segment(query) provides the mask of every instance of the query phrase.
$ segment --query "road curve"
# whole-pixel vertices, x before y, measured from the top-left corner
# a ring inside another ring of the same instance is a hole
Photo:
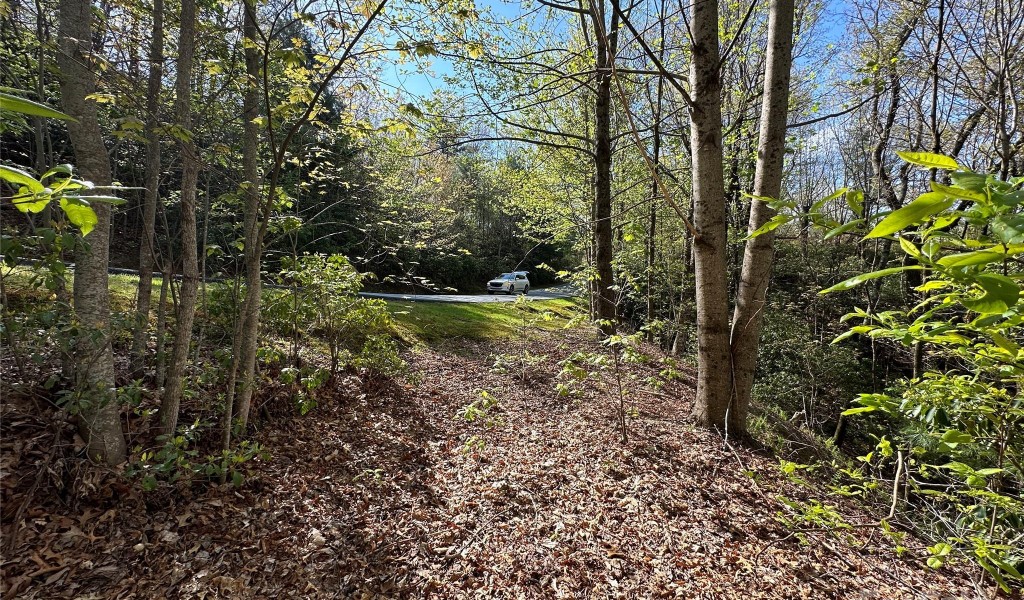
[[[368,292],[360,292],[359,296],[392,300],[434,302],[471,303],[498,302],[515,302],[522,294],[507,295],[503,293],[490,294],[403,294]],[[579,295],[577,291],[569,285],[560,285],[544,289],[532,290],[523,299],[529,301],[573,298]],[[138,277],[139,271],[131,269],[108,267],[108,273]],[[290,289],[287,287],[263,281],[262,286],[266,288]],[[18,260],[19,264],[39,264],[39,260],[23,258]],[[215,277],[207,277],[205,281],[211,283],[224,282],[231,280]],[[70,270],[74,271],[74,263],[65,263]],[[153,277],[157,278],[163,275],[158,272],[154,272]],[[175,279],[181,280],[181,274],[176,274]],[[0,255],[1,262],[4,255]]]
[[[486,294],[404,294],[363,292],[359,294],[364,297],[392,300],[433,302],[467,303],[514,302],[521,298],[526,301],[531,301],[572,298],[577,295],[569,286],[559,286],[552,288],[537,290],[532,290],[526,295],[519,294],[507,295],[503,292],[492,295]]]

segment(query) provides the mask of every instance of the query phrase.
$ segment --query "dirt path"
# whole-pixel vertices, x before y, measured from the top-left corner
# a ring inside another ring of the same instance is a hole
[[[493,347],[465,343],[445,351],[423,351],[410,358],[422,381],[368,391],[353,378],[339,382],[335,394],[307,416],[273,420],[256,436],[273,454],[244,486],[143,494],[94,474],[86,497],[49,497],[29,511],[15,551],[4,555],[4,597],[35,598],[424,598],[903,598],[974,597],[965,581],[921,569],[919,560],[898,559],[875,528],[855,528],[839,535],[809,523],[804,545],[775,517],[786,510],[776,496],[809,501],[813,492],[786,480],[774,460],[743,449],[733,453],[717,436],[694,429],[680,418],[688,412],[691,392],[685,381],[673,380],[654,393],[646,380],[662,368],[657,363],[632,367],[623,387],[629,391],[629,441],[622,444],[616,424],[614,379],[606,376],[577,398],[558,398],[553,390],[560,359],[596,345],[582,333],[557,334],[529,345],[528,352],[548,359],[526,371],[526,378],[492,372]],[[27,415],[6,414],[5,434],[27,423]],[[497,402],[478,413],[465,408],[480,399],[482,390]],[[28,462],[46,448],[21,445],[17,457]],[[847,506],[842,518],[849,523],[868,522],[868,517]],[[524,345],[503,351],[529,358]],[[12,532],[5,506],[4,538]]]

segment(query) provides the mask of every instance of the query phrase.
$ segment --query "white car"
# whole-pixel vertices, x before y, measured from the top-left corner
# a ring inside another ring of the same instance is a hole
[[[516,271],[518,272],[504,273],[488,282],[487,287],[488,294],[492,295],[497,292],[503,292],[510,295],[520,290],[523,294],[528,294],[530,287],[530,283],[526,271]]]

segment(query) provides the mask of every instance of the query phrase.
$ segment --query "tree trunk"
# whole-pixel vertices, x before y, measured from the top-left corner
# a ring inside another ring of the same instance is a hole
[[[694,216],[694,224],[697,234],[693,247],[695,264],[698,353],[698,374],[694,416],[701,425],[709,427],[724,427],[729,401],[731,380],[729,362],[728,293],[726,267],[726,238],[727,234],[723,168],[720,60],[718,32],[718,2],[698,2],[691,5],[691,21],[693,32],[691,70],[691,92],[694,105],[690,106]]]
[[[76,343],[76,386],[80,394],[80,427],[90,459],[115,466],[125,460],[126,447],[116,395],[113,354],[110,343],[110,312],[108,280],[110,220],[110,205],[96,201],[92,206],[98,219],[94,231],[77,246],[73,292],[75,316],[80,328]],[[58,57],[61,80],[61,96],[64,110],[78,120],[68,125],[78,171],[81,177],[100,187],[111,184],[111,170],[98,121],[96,104],[86,98],[96,91],[95,77],[91,68],[92,8],[90,0],[61,0],[59,4],[60,51]]]
[[[148,347],[149,323],[152,292],[152,274],[155,263],[155,225],[159,192],[161,161],[160,139],[157,130],[159,123],[159,106],[163,67],[163,0],[153,0],[153,30],[149,56],[150,69],[148,75],[146,105],[147,114],[146,131],[147,142],[145,161],[145,188],[142,219],[142,232],[139,256],[139,281],[137,293],[136,314],[131,351],[131,365],[133,377],[140,378],[145,371],[145,359]]]
[[[648,326],[654,321],[655,307],[654,281],[655,277],[658,192],[657,172],[660,164],[661,152],[661,109],[663,100],[664,84],[664,76],[658,75],[656,98],[652,110],[654,117],[653,121],[652,160],[654,175],[651,192],[651,204],[649,208],[647,258],[647,297],[646,318]],[[664,61],[665,45],[665,31],[664,2],[659,9],[659,25],[660,29],[659,44],[659,60]],[[648,341],[653,342],[655,338],[653,331],[648,335]]]
[[[182,279],[176,316],[176,329],[167,378],[167,386],[161,402],[159,413],[160,431],[165,436],[172,437],[176,429],[181,399],[184,390],[185,368],[192,339],[192,331],[199,283],[197,241],[196,201],[199,165],[194,142],[189,138],[179,140],[182,170],[180,231],[182,251]],[[193,68],[196,34],[196,0],[182,0],[176,81],[176,116],[179,126],[186,132],[191,133],[191,81]]]
[[[242,36],[249,41],[244,50],[247,78],[244,95],[243,152],[243,169],[245,200],[243,229],[245,237],[244,263],[246,282],[245,295],[233,338],[233,362],[227,396],[224,447],[229,448],[233,422],[237,422],[240,433],[244,432],[247,426],[253,386],[260,311],[261,282],[260,278],[262,241],[259,215],[260,209],[261,183],[258,172],[259,128],[254,121],[259,115],[259,93],[257,85],[260,75],[260,57],[257,51],[256,7],[250,0],[246,1]]]
[[[770,8],[765,80],[754,187],[754,198],[751,203],[748,232],[757,230],[774,216],[774,211],[759,197],[780,198],[784,161],[793,41],[794,0],[772,0]],[[734,393],[728,421],[730,432],[745,433],[758,352],[758,345],[773,257],[773,231],[746,241],[733,321],[731,341]]]
[[[595,223],[594,228],[596,273],[598,280],[596,286],[597,297],[596,302],[597,316],[602,332],[606,335],[614,334],[616,319],[616,293],[614,289],[613,254],[612,201],[611,98],[612,76],[610,70],[611,64],[614,60],[617,19],[613,13],[613,26],[607,29],[607,37],[603,33],[605,29],[604,3],[600,3],[600,11],[597,6],[592,8],[592,16],[595,22],[597,82],[595,101],[595,172],[594,181]]]

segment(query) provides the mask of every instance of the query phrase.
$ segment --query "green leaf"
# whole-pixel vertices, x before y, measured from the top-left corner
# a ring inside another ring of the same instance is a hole
[[[414,53],[417,57],[427,57],[437,55],[437,50],[434,44],[429,41],[421,41],[414,45],[413,49]]]
[[[952,206],[955,200],[941,193],[931,192],[923,194],[909,204],[891,213],[875,226],[864,238],[868,239],[882,237],[889,235],[925,221],[930,217]]]
[[[994,218],[991,223],[992,231],[1000,241],[1006,244],[1019,244],[1024,243],[1024,215],[999,215]]]
[[[1001,589],[1006,592],[1010,592],[1010,588],[1006,583],[1004,578],[998,568],[984,558],[979,557],[978,562],[995,580]]]
[[[863,406],[851,408],[846,410],[841,413],[842,416],[847,416],[870,412],[877,410],[878,406]]]
[[[29,115],[77,122],[77,120],[66,114],[39,103],[9,94],[0,92],[0,109]]]
[[[901,236],[899,240],[900,245],[904,252],[913,257],[919,260],[923,257],[921,251],[909,240]]]
[[[69,197],[61,198],[60,205],[63,210],[72,224],[80,229],[83,237],[88,235],[95,227],[98,222],[95,212],[87,202],[79,198]]]
[[[988,180],[988,176],[968,171],[957,171],[950,174],[950,179],[956,186],[978,192],[982,192],[985,188]]]
[[[755,238],[772,231],[794,219],[793,215],[781,214],[773,217],[745,238],[746,239],[750,239]]]
[[[1006,257],[1005,253],[988,250],[979,250],[971,252],[952,254],[941,258],[937,262],[939,265],[950,268],[980,265],[1001,261]]]
[[[993,331],[990,335],[998,347],[1004,350],[1012,356],[1016,356],[1020,349],[1018,344],[1002,335],[1001,333]]]
[[[975,299],[966,299],[961,302],[967,309],[983,314],[996,314],[1003,313],[1016,304],[1019,298],[1019,286],[1009,277],[993,273],[983,273],[976,276],[975,282],[986,292],[982,297]]]
[[[1000,473],[1005,472],[1005,469],[999,468],[990,467],[976,470],[976,474],[985,477],[996,475]]]
[[[951,197],[977,202],[985,202],[988,198],[986,194],[982,192],[973,191],[968,189],[944,185],[936,182],[930,182],[930,187],[934,192],[944,194]]]
[[[845,200],[853,212],[859,217],[863,217],[863,204],[864,194],[862,190],[851,190],[846,193]]]
[[[823,236],[823,241],[839,235],[846,233],[859,227],[865,223],[865,219],[857,219],[841,225],[829,231]]]
[[[940,440],[954,448],[961,443],[968,443],[972,442],[974,438],[969,434],[953,429],[949,429],[941,436]]]
[[[928,552],[932,555],[927,560],[927,564],[930,568],[937,569],[943,566],[951,552],[952,548],[947,542],[940,542],[927,548]]]
[[[823,206],[829,202],[842,196],[848,192],[848,188],[840,188],[840,189],[817,201],[810,207],[809,212],[816,212]]]
[[[897,155],[905,161],[911,164],[929,169],[934,168],[948,170],[959,170],[960,168],[958,164],[954,159],[944,155],[925,152],[896,151]]]
[[[58,174],[65,175],[69,178],[73,175],[73,166],[69,164],[62,164],[54,167],[45,172],[39,181],[44,181],[50,177]]]
[[[46,194],[33,195],[28,192],[27,188],[22,187],[19,194],[12,198],[12,202],[18,210],[24,213],[36,214],[42,211],[52,201],[52,195]]]
[[[894,267],[855,276],[819,292],[819,294],[825,294],[837,291],[841,291],[850,289],[859,285],[866,281],[910,270],[922,270],[924,267],[920,265],[907,265],[909,266]]]
[[[4,165],[0,165],[0,178],[6,181],[16,187],[21,186],[27,187],[29,191],[34,194],[42,193],[45,188],[41,182],[28,173],[17,168]]]

